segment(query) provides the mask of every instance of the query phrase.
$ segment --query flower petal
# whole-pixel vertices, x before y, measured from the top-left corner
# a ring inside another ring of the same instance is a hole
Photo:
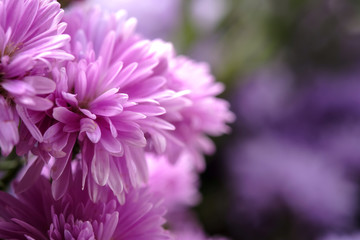
[[[42,142],[43,141],[43,137],[40,131],[32,121],[30,116],[27,110],[23,107],[19,105],[17,105],[16,108],[17,112],[31,134],[38,142]]]
[[[105,150],[100,147],[98,147],[95,151],[94,157],[93,157],[91,165],[91,173],[95,181],[98,185],[103,186],[107,183],[109,176],[110,169],[109,158],[109,154]]]
[[[51,79],[45,77],[39,76],[27,76],[29,77],[25,77],[24,80],[26,82],[34,88],[36,94],[47,94],[51,93],[55,90],[56,86],[55,82]]]
[[[95,143],[99,142],[99,141],[101,137],[101,131],[97,123],[91,119],[87,118],[82,118],[80,121],[80,133],[85,132],[87,136],[91,142]]]

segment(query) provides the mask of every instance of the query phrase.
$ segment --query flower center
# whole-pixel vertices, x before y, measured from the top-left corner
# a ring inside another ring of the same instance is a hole
[[[20,43],[16,44],[12,42],[11,42],[7,44],[5,48],[3,56],[0,55],[0,57],[6,56],[11,57],[19,50],[23,47],[23,43]]]

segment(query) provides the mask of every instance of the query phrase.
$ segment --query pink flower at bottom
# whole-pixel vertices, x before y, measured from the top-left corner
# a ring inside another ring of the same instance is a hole
[[[81,171],[77,170],[68,190],[61,199],[56,200],[52,197],[50,181],[42,175],[34,185],[15,197],[7,193],[0,192],[0,238],[7,239],[32,239],[41,240],[52,239],[56,240],[65,239],[83,239],[87,240],[94,239],[108,240],[113,239],[143,240],[171,239],[170,234],[163,229],[165,209],[157,198],[153,197],[146,188],[137,189],[129,192],[126,196],[127,200],[125,204],[121,205],[110,189],[106,187],[102,188],[101,200],[94,204],[90,199],[87,191],[81,190]]]

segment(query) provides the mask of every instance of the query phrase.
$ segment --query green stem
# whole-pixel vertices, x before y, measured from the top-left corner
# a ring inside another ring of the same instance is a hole
[[[0,166],[0,170],[2,171],[6,171],[6,172],[2,177],[0,181],[0,190],[4,191],[8,189],[9,186],[13,179],[15,179],[15,178],[22,167],[22,161],[20,157],[16,155],[16,153],[15,148],[10,154],[9,156],[5,158],[1,157]]]

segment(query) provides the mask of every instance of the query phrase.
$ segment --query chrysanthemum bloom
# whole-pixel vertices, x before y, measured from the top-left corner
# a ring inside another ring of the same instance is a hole
[[[224,90],[223,84],[215,81],[214,77],[210,73],[210,67],[205,63],[201,63],[195,62],[185,57],[180,56],[174,59],[170,73],[172,78],[170,88],[177,91],[190,89],[190,93],[186,96],[191,100],[192,104],[181,111],[182,119],[179,121],[171,121],[174,125],[176,129],[175,136],[186,144],[185,152],[194,158],[195,162],[201,170],[205,167],[204,163],[203,154],[211,154],[215,151],[215,147],[207,135],[215,136],[219,136],[230,131],[230,127],[226,125],[234,120],[234,116],[229,110],[229,103],[225,100],[215,97]]]
[[[97,8],[92,8],[86,11],[82,8],[77,8],[69,11],[64,19],[68,24],[67,32],[72,38],[66,49],[75,56],[75,60],[68,62],[62,66],[54,68],[53,77],[56,82],[56,90],[49,98],[56,102],[49,120],[53,125],[44,129],[44,143],[40,145],[39,152],[47,150],[56,158],[51,172],[53,194],[56,199],[60,198],[64,193],[69,182],[71,156],[79,151],[82,157],[83,187],[87,184],[92,199],[97,202],[101,186],[108,185],[120,200],[124,202],[124,193],[132,187],[137,187],[148,180],[148,171],[144,151],[150,130],[152,139],[163,139],[162,133],[174,129],[173,125],[158,117],[166,112],[159,102],[165,99],[171,103],[178,95],[166,87],[166,80],[163,76],[168,64],[161,64],[152,47],[152,42],[142,39],[134,33],[136,21],[132,19],[127,20],[124,12],[109,14],[101,11]],[[35,169],[34,172],[41,172]],[[163,143],[154,143],[158,145]]]
[[[165,209],[162,206],[160,201],[152,196],[146,188],[132,190],[126,195],[127,200],[125,204],[121,205],[118,201],[116,197],[109,188],[103,186],[101,198],[97,203],[92,202],[89,197],[87,191],[81,190],[81,171],[77,170],[67,191],[61,199],[55,200],[51,193],[50,181],[42,175],[35,184],[27,190],[15,197],[4,192],[0,192],[0,238],[5,239],[23,239],[27,240],[32,239],[41,240],[52,239],[56,240],[69,239],[83,239],[87,240],[94,239],[108,240],[112,239],[143,240],[171,239],[169,233],[163,229]]]
[[[214,152],[215,147],[207,135],[216,136],[229,132],[230,128],[227,124],[234,121],[234,115],[229,109],[229,103],[222,99],[215,97],[224,90],[223,84],[215,81],[214,77],[210,71],[209,65],[205,63],[196,62],[184,56],[176,56],[174,49],[171,45],[159,40],[155,42],[154,47],[162,60],[167,59],[169,66],[169,70],[167,73],[167,84],[168,88],[177,92],[185,94],[181,100],[187,102],[175,105],[165,100],[161,101],[161,104],[167,111],[163,118],[171,123],[175,126],[175,130],[168,142],[164,147],[170,160],[175,161],[180,157],[185,156],[192,159],[197,168],[201,170],[205,167],[203,154],[210,154]]]
[[[182,210],[190,206],[193,206],[199,202],[200,196],[198,189],[199,183],[198,174],[191,159],[183,157],[174,163],[170,161],[164,156],[155,156],[152,154],[147,154],[146,156],[149,168],[149,177],[148,186],[152,192],[164,199],[164,202],[169,212],[173,211]]]
[[[68,35],[62,34],[66,27],[66,23],[60,23],[63,13],[59,5],[56,1],[48,0],[20,0],[16,1],[10,0],[0,0],[0,87],[1,107],[0,118],[2,122],[6,121],[7,124],[0,124],[0,146],[3,155],[7,155],[18,141],[18,132],[13,130],[13,124],[18,123],[19,116],[35,139],[41,142],[43,137],[40,132],[36,127],[34,123],[35,120],[30,118],[28,111],[44,111],[52,107],[52,102],[44,97],[55,90],[55,82],[47,77],[47,73],[51,70],[54,60],[61,60],[72,59],[71,55],[60,49],[69,39]]]

